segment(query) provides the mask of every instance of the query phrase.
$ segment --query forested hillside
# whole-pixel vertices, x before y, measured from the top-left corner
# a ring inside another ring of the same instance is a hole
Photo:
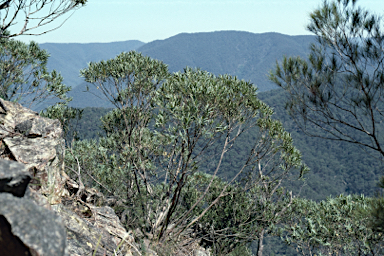
[[[285,127],[292,135],[295,144],[302,153],[304,161],[311,169],[306,178],[306,185],[301,191],[301,196],[313,199],[323,199],[330,195],[335,196],[342,193],[347,194],[363,194],[371,196],[378,190],[377,183],[382,174],[383,163],[377,159],[377,155],[372,155],[373,152],[368,153],[363,148],[349,143],[325,140],[320,138],[310,137],[304,134],[296,125],[285,109],[285,92],[281,89],[260,93],[259,97],[274,109],[275,117],[282,121]]]
[[[304,180],[297,180],[298,173],[292,173],[283,182],[283,186],[292,191],[300,203],[313,203],[309,201],[299,201],[309,199],[316,201],[325,200],[330,197],[337,198],[340,194],[349,195],[358,195],[373,196],[378,190],[377,184],[382,174],[382,163],[371,152],[367,152],[362,148],[355,145],[342,142],[329,141],[305,135],[296,125],[285,109],[286,95],[283,90],[277,89],[266,91],[261,89],[257,96],[274,109],[274,118],[280,120],[287,131],[291,133],[294,140],[294,145],[301,151],[304,161],[311,170],[304,176]],[[84,92],[87,84],[83,83],[72,91],[77,106],[84,108],[83,117],[77,124],[76,129],[80,139],[98,139],[99,134],[105,136],[101,128],[100,118],[111,111],[112,104],[105,101],[99,91],[94,86],[90,86],[90,92]],[[251,149],[249,142],[258,133],[258,129],[252,129],[239,136],[236,145],[228,150],[223,160],[218,174],[224,181],[228,181],[236,175],[234,171],[240,168]],[[217,73],[229,67],[225,65],[224,59],[230,59],[234,62],[242,57],[237,55],[233,60],[230,55],[222,56],[217,51],[210,55],[216,61],[203,60],[199,57],[206,55],[204,51],[200,52],[195,48],[191,46],[194,58],[187,58],[187,54],[182,50],[178,50],[177,44],[188,40],[189,34],[182,34],[168,40],[174,43],[174,54],[169,52],[167,56],[173,56],[173,60],[183,61],[186,65],[196,66],[196,63],[203,63],[209,71],[209,65],[217,65],[210,70]],[[265,252],[280,255],[294,255],[292,248],[288,248],[281,243],[278,238],[269,237],[265,242]],[[215,172],[215,167],[219,160],[219,151],[212,150],[206,154],[213,156],[200,164],[199,170],[211,174]],[[167,51],[166,43],[158,40],[157,44],[159,53]],[[235,66],[231,66],[231,72],[241,78],[244,73],[239,73]],[[168,67],[172,70],[177,72],[177,65],[182,66],[181,62]],[[268,58],[258,55],[257,59],[264,60]],[[264,36],[282,36],[273,33]],[[276,61],[270,60],[272,69]],[[175,52],[184,58],[176,58]],[[237,43],[227,46],[232,49]],[[325,205],[329,202],[322,201],[321,205]],[[138,50],[146,49],[146,44]],[[277,55],[275,60],[282,60]],[[303,36],[302,41],[308,43]],[[99,106],[99,108],[89,107],[90,106]],[[199,44],[195,42],[189,46]],[[264,74],[266,79],[267,69]],[[290,45],[286,41],[284,45]],[[153,50],[149,46],[148,51]],[[258,248],[254,244],[252,248]],[[353,200],[358,200],[355,196]],[[217,32],[216,36],[221,34]]]

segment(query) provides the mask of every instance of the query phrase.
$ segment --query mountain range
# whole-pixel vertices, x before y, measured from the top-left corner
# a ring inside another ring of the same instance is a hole
[[[79,70],[87,67],[87,62],[105,60],[113,58],[118,54],[124,51],[136,50],[144,55],[160,60],[167,64],[171,72],[181,71],[187,66],[206,70],[216,75],[223,74],[229,74],[251,82],[259,88],[259,92],[277,89],[267,78],[267,74],[284,55],[291,56],[306,56],[309,51],[309,44],[315,41],[315,36],[292,36],[275,33],[264,33],[260,34],[238,31],[219,31],[217,32],[191,33],[182,33],[166,39],[145,43],[136,40],[132,41],[105,43],[96,43],[84,44],[72,43],[64,44],[54,43],[40,44],[41,48],[46,49],[51,55],[47,66],[50,70],[55,69],[63,75],[65,84],[71,85],[73,89],[69,95],[73,97],[72,106],[79,107],[109,107],[108,102],[101,101],[93,94],[85,93],[86,84],[79,76]],[[93,93],[98,95],[98,91],[94,90]]]
[[[130,40],[130,41],[106,43],[88,43],[84,44],[78,43],[48,43],[40,44],[40,48],[47,50],[50,55],[50,57],[47,65],[49,70],[55,69],[61,73],[64,78],[64,83],[71,86],[74,88],[83,82],[83,79],[79,77],[79,70],[85,68],[89,62],[94,62],[112,58],[123,51],[134,50],[145,44],[143,42],[136,40]]]

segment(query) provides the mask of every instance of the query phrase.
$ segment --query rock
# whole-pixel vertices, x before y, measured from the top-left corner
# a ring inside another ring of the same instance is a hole
[[[113,209],[107,206],[97,207],[103,203],[117,204],[116,200],[105,199],[103,194],[92,188],[85,188],[81,196],[75,196],[80,186],[64,172],[64,158],[65,150],[62,130],[59,121],[40,117],[37,113],[26,108],[17,103],[8,102],[0,99],[0,158],[7,159],[13,161],[0,160],[0,193],[0,226],[1,230],[0,249],[0,255],[64,255],[68,256],[83,255],[134,255],[140,255],[131,233],[127,232],[121,224]],[[30,186],[26,186],[31,179]]]
[[[50,204],[59,203],[62,197],[69,194],[64,188],[65,179],[59,174],[64,171],[64,142],[62,129],[59,121],[41,117],[35,112],[24,107],[17,103],[5,101],[0,98],[0,157],[3,158],[17,161],[26,165],[32,177],[32,184],[40,184],[32,187],[32,189],[37,190],[44,195],[49,195]]]
[[[64,255],[66,247],[66,233],[62,222],[56,214],[35,204],[32,200],[22,197],[26,194],[27,186],[31,178],[27,166],[10,160],[0,159],[0,251],[0,255],[42,255]]]
[[[0,197],[0,255],[37,255],[41,256],[66,255],[66,230],[60,218],[52,211],[48,210],[51,203],[58,203],[63,195],[68,194],[63,187],[64,181],[59,173],[63,171],[64,149],[64,142],[59,121],[40,117],[37,113],[18,104],[0,99],[0,159]],[[32,178],[36,185],[29,189],[28,185]],[[38,205],[43,205],[46,209]]]
[[[38,137],[51,138],[58,138],[62,136],[62,132],[60,123],[58,120],[54,120],[39,118],[34,117],[34,118],[29,119],[19,123],[15,126],[15,132],[21,133],[22,134],[30,138]]]
[[[198,249],[196,250],[195,250],[193,255],[196,256],[208,256],[210,255],[208,251],[207,253],[204,249]]]
[[[11,194],[17,197],[23,197],[29,182],[31,180],[31,176],[28,171],[28,168],[24,165],[14,161],[0,160],[0,193],[6,192]]]
[[[1,232],[0,247],[0,255],[38,255],[45,256],[55,255],[59,256],[65,254],[66,242],[66,234],[65,229],[61,221],[53,212],[38,206],[32,201],[24,198],[15,197],[8,193],[0,193],[0,228]]]
[[[16,125],[32,118],[38,117],[37,113],[31,110],[24,107],[17,103],[6,101],[0,98],[0,105],[1,109],[0,114],[0,136],[2,137],[9,136],[13,136],[15,133],[15,129]]]
[[[46,166],[48,162],[56,157],[56,147],[58,142],[53,139],[34,138],[30,138],[22,136],[15,136],[11,138],[4,138],[3,140],[15,159],[19,162],[26,164],[28,168],[35,168],[38,170],[42,170]]]
[[[77,256],[84,255],[93,255],[96,249],[95,255],[114,255],[115,251],[118,252],[123,253],[123,255],[133,255],[138,250],[132,235],[124,229],[113,209],[107,206],[103,207],[96,207],[90,204],[69,199],[68,201],[64,202],[65,206],[61,204],[52,206],[53,210],[57,212],[64,221],[68,234],[68,249],[69,255]]]

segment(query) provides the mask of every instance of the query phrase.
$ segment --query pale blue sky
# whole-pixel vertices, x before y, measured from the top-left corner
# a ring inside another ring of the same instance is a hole
[[[139,40],[145,42],[167,38],[183,32],[187,33],[229,30],[249,31],[254,33],[277,32],[290,35],[299,35],[310,34],[304,29],[308,21],[308,15],[315,8],[319,6],[323,0],[192,0],[90,0],[87,5],[74,13],[72,17],[59,29],[42,36],[30,36],[17,38],[26,41],[33,40],[40,43],[51,42],[77,42],[81,43],[96,42],[106,42],[132,40]],[[384,14],[384,0],[361,0],[357,2],[362,6],[379,14]]]

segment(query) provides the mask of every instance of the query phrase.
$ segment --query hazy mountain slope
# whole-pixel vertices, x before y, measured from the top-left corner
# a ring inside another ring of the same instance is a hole
[[[40,44],[40,47],[47,50],[51,56],[48,62],[48,69],[50,70],[55,69],[60,72],[64,78],[64,83],[73,87],[73,88],[84,81],[79,76],[79,70],[85,68],[89,62],[109,59],[114,57],[123,51],[128,51],[136,49],[144,44],[143,42],[135,40],[129,40],[131,41],[104,43],[89,43],[85,44],[75,43],[48,43]]]
[[[276,60],[281,60],[283,55],[292,56],[307,56],[309,44],[314,41],[315,36],[290,36],[277,33],[267,33],[259,34],[237,31],[220,31],[218,32],[196,33],[189,34],[185,33],[174,36],[164,40],[159,40],[148,43],[136,49],[146,55],[161,60],[169,65],[169,69],[173,72],[182,70],[187,66],[198,67],[218,75],[227,73],[252,82],[257,85],[260,91],[264,91],[276,88],[267,78],[268,72],[275,66]]]
[[[342,193],[347,194],[363,194],[372,196],[378,188],[376,184],[383,174],[383,163],[375,157],[373,151],[367,153],[365,149],[350,143],[326,140],[305,135],[296,125],[285,109],[285,91],[281,89],[260,93],[258,97],[274,109],[276,118],[280,120],[287,131],[291,133],[294,141],[294,145],[301,151],[304,161],[311,169],[306,178],[305,186],[300,189],[301,184],[298,182],[291,183],[291,189],[296,192],[301,191],[302,196],[313,199],[325,199],[325,197],[330,195],[335,196]]]
[[[309,44],[316,39],[312,36],[291,36],[275,33],[270,33],[256,34],[247,32],[231,31],[185,34],[180,34],[164,40],[158,40],[143,45],[136,49],[144,54],[163,61],[168,65],[171,72],[182,70],[187,66],[196,67],[209,71],[215,74],[225,74],[236,75],[241,79],[250,80],[257,85],[260,91],[265,91],[276,88],[267,78],[268,72],[275,66],[276,60],[281,60],[284,55],[291,56],[300,56],[304,57],[307,56]],[[93,95],[85,92],[85,85],[82,80],[80,84],[75,87],[70,94],[73,98],[72,106],[81,107],[110,107]],[[86,63],[83,59],[88,58],[95,60],[97,56],[101,59],[105,60],[114,57],[113,53],[108,57],[104,57],[111,44],[93,46],[97,49],[101,48],[106,49],[103,54],[98,55],[92,51],[93,47],[88,47],[87,52],[79,52],[83,65],[77,64],[77,68],[74,68],[77,73],[79,68],[84,68]],[[52,55],[53,62],[60,58],[55,55],[59,52],[55,51]],[[78,61],[75,55],[71,55],[74,62]],[[120,50],[116,50],[116,54],[120,53]],[[70,60],[64,63],[71,63]]]
[[[97,97],[87,93],[83,93],[85,86],[84,82],[79,76],[79,70],[86,67],[88,62],[111,59],[123,51],[136,50],[153,58],[161,60],[167,64],[171,72],[182,70],[187,66],[200,68],[216,74],[229,74],[252,82],[259,87],[259,92],[277,88],[267,79],[268,72],[274,67],[277,60],[281,60],[284,55],[305,57],[308,52],[309,45],[316,38],[312,36],[291,36],[275,33],[256,34],[247,32],[235,31],[221,31],[217,32],[196,33],[188,34],[179,34],[164,40],[157,40],[146,44],[135,40],[131,41],[107,43],[91,43],[87,44],[71,43],[66,44],[60,43],[47,43],[39,45],[51,54],[48,64],[50,70],[55,69],[63,75],[65,84],[72,86],[73,90],[70,94],[73,98],[72,106],[81,107],[98,107],[107,106],[100,102]],[[37,107],[41,109],[52,103],[47,103]]]

